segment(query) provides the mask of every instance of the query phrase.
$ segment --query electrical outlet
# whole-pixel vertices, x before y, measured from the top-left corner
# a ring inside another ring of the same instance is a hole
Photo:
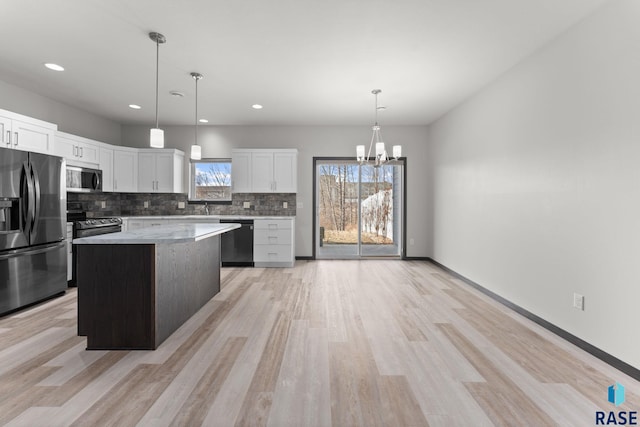
[[[284,201],[286,202],[283,202],[283,208],[286,209],[288,208],[288,202]]]
[[[185,209],[185,202],[178,202],[178,209]]]
[[[106,208],[106,201],[101,201],[101,208],[104,208],[102,209]]]
[[[412,246],[416,243],[415,242],[414,238],[410,238],[409,241],[409,245]]]
[[[144,201],[144,205],[143,203],[144,208],[148,208],[149,207],[149,203],[148,201]]]
[[[246,201],[244,202],[243,203],[243,208],[246,209],[250,209],[250,202]]]
[[[579,310],[584,311],[584,296],[580,294],[574,293],[573,296],[573,307]]]

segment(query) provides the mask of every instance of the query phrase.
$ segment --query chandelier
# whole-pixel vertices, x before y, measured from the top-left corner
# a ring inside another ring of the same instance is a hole
[[[385,108],[378,105],[378,95],[382,91],[379,89],[375,89],[371,91],[375,98],[375,123],[371,130],[373,131],[372,138],[365,158],[365,145],[358,145],[356,148],[357,161],[361,164],[373,162],[376,167],[386,163],[389,159],[381,134],[377,116],[379,110]],[[392,150],[393,160],[398,160],[401,156],[401,145],[393,145]],[[371,152],[375,142],[375,157],[371,159]]]

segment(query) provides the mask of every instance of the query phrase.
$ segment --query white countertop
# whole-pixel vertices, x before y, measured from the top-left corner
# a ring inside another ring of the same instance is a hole
[[[179,224],[148,227],[130,231],[106,234],[75,239],[73,240],[73,244],[156,244],[179,243],[193,242],[215,236],[240,227],[240,224],[228,223],[220,224],[208,223],[203,224]]]
[[[156,215],[154,216],[123,216],[122,219],[133,220],[170,220],[189,219],[208,220],[206,219],[217,220],[223,219],[228,220],[236,220],[234,219],[243,220],[258,220],[262,219],[271,220],[279,219],[277,220],[287,219],[291,220],[295,219],[295,216],[250,216],[228,215]]]

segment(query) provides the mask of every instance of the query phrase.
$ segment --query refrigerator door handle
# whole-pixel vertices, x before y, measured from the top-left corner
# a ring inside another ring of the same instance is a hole
[[[23,230],[26,235],[27,239],[31,240],[29,236],[30,235],[33,215],[32,214],[33,205],[35,204],[35,198],[33,184],[30,171],[31,171],[31,166],[26,162],[24,162],[22,167],[21,178],[21,198],[23,202],[21,208],[21,217]]]
[[[31,228],[32,240],[36,237],[38,230],[38,224],[40,216],[41,192],[40,182],[37,170],[32,167],[34,166],[30,164],[31,172],[31,176],[33,181],[34,195],[34,202],[31,214],[31,222],[32,220]]]

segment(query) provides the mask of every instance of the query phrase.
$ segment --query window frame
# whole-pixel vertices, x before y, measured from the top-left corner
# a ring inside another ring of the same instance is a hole
[[[229,193],[229,198],[221,199],[195,199],[196,185],[195,179],[196,171],[196,165],[203,163],[228,163],[230,166],[230,186],[232,189],[232,177],[231,172],[233,167],[231,158],[203,158],[199,160],[190,159],[189,189],[188,198],[188,203],[201,204],[231,204],[232,200],[232,192]]]

